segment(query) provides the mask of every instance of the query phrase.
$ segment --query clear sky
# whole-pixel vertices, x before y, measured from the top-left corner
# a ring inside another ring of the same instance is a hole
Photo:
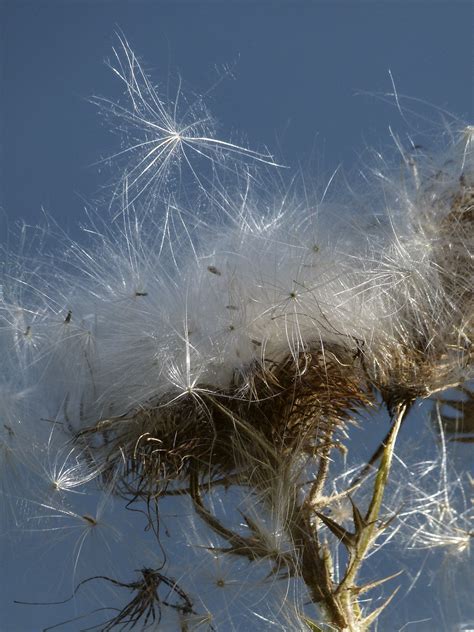
[[[180,74],[189,90],[203,94],[213,85],[225,65],[232,68],[233,79],[224,80],[205,100],[220,124],[220,137],[246,138],[252,146],[268,146],[290,166],[306,165],[311,154],[323,162],[328,173],[342,161],[349,169],[366,145],[388,142],[388,124],[396,128],[400,120],[394,104],[385,107],[373,97],[356,95],[359,91],[391,92],[390,69],[400,93],[419,98],[469,120],[473,110],[473,68],[472,11],[470,2],[321,2],[169,1],[91,1],[3,0],[0,4],[0,42],[2,151],[0,204],[10,220],[19,217],[38,222],[42,206],[62,224],[72,226],[81,213],[84,199],[90,201],[107,179],[108,171],[100,173],[93,163],[117,150],[117,141],[87,99],[92,95],[120,97],[122,88],[103,62],[113,51],[115,29],[122,29],[134,50],[141,56],[156,81],[165,87],[169,78]]]
[[[109,167],[95,164],[99,159],[117,151],[121,146],[88,98],[96,94],[115,99],[121,95],[122,88],[105,63],[117,41],[114,33],[120,28],[155,80],[166,91],[171,79],[180,75],[187,90],[203,95],[229,67],[232,72],[209,93],[206,104],[219,122],[219,138],[240,140],[255,149],[268,147],[278,159],[295,169],[321,166],[322,172],[314,177],[323,180],[341,163],[350,171],[369,146],[390,146],[389,125],[395,130],[402,120],[392,97],[386,102],[374,95],[393,91],[389,70],[396,83],[398,92],[447,110],[467,122],[473,122],[473,6],[471,2],[453,1],[370,2],[224,1],[103,1],[0,0],[0,230],[20,219],[35,224],[42,221],[42,209],[77,238],[85,204],[106,196],[103,187],[110,175]],[[27,549],[36,562],[18,564],[20,557],[4,538],[0,545],[0,632],[37,632],[42,626],[59,622],[54,609],[20,607],[11,600],[29,598],[33,583],[43,589],[50,580],[59,594],[62,561],[58,554],[36,545]],[[440,120],[438,113],[422,107],[425,115]],[[33,598],[45,599],[47,589]],[[22,546],[20,538],[15,538],[16,546]]]

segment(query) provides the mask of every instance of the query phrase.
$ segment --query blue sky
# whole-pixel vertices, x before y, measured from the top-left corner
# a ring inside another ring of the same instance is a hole
[[[0,4],[2,33],[0,47],[2,148],[0,205],[9,218],[41,219],[41,206],[62,224],[73,226],[86,201],[94,198],[110,174],[92,164],[117,150],[117,139],[97,115],[97,109],[86,100],[93,94],[117,98],[123,89],[103,61],[111,56],[117,28],[122,29],[134,50],[142,57],[156,82],[165,87],[179,73],[189,91],[202,94],[209,90],[226,65],[231,68],[233,77],[223,81],[205,99],[219,123],[220,138],[240,138],[255,147],[267,146],[288,165],[306,167],[311,156],[324,166],[325,175],[342,162],[350,168],[367,145],[388,143],[388,124],[395,128],[401,121],[393,102],[388,105],[358,92],[391,92],[390,69],[400,93],[422,99],[467,120],[472,114],[472,11],[469,3],[385,2],[342,3],[294,2],[66,2],[6,0]]]
[[[404,124],[393,98],[381,99],[376,95],[393,92],[389,71],[395,80],[398,92],[445,110],[467,122],[473,122],[473,8],[470,2],[251,2],[145,1],[113,2],[4,0],[0,5],[0,231],[20,219],[35,224],[43,221],[43,208],[58,224],[77,237],[84,206],[107,197],[110,168],[96,162],[120,149],[119,141],[88,99],[95,94],[115,99],[121,96],[121,86],[105,63],[117,42],[115,32],[120,28],[162,91],[171,90],[179,74],[188,93],[204,94],[231,69],[206,97],[207,105],[218,121],[220,138],[237,140],[255,149],[267,147],[292,170],[303,169],[306,178],[321,182],[341,163],[350,172],[371,145],[383,149],[391,145],[389,126],[395,130]],[[24,597],[21,586],[39,585],[35,599],[46,599],[48,581],[59,595],[62,578],[55,570],[62,565],[61,558],[34,546],[24,545],[35,564],[26,561],[19,571],[19,554],[0,542],[1,558],[9,573],[1,572],[0,632],[34,632],[41,625],[58,623],[58,612],[15,607],[11,600]],[[442,118],[432,107],[406,101],[407,107],[414,107],[426,117],[417,120],[421,131]],[[47,560],[40,575],[29,574],[40,558]],[[23,548],[22,538],[15,537],[16,545]]]

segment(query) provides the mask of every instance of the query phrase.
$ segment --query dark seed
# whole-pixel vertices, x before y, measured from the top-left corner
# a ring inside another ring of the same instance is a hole
[[[221,276],[221,273],[219,269],[214,266],[208,266],[207,269],[210,273],[220,276]]]

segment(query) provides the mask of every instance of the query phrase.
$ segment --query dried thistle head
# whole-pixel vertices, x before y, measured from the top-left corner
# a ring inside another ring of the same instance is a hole
[[[184,482],[187,478],[191,468],[211,477],[237,474],[242,480],[251,475],[257,463],[266,463],[271,468],[285,458],[297,459],[298,455],[317,455],[336,441],[335,432],[342,431],[358,408],[370,406],[373,398],[366,385],[364,370],[358,357],[344,349],[334,346],[303,353],[295,360],[290,356],[278,363],[269,361],[252,367],[247,374],[236,379],[232,390],[213,392],[203,384],[198,398],[192,395],[152,402],[119,418],[104,419],[80,433],[81,440],[94,443],[110,467],[122,467],[124,462],[123,480],[127,482],[125,488],[139,494],[158,494],[172,482]]]

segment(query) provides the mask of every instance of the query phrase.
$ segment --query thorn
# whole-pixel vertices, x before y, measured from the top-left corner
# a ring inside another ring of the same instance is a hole
[[[397,572],[384,578],[367,583],[361,586],[354,586],[351,590],[352,593],[356,595],[360,595],[371,590],[376,587],[402,574],[405,571],[401,570]]]
[[[355,533],[358,534],[362,532],[368,525],[368,524],[358,508],[355,504],[351,497],[349,495],[349,499],[351,503],[353,512],[353,519],[355,527]]]
[[[330,518],[319,512],[315,511],[315,513],[335,536],[349,549],[354,549],[357,541],[356,534],[354,534],[345,529],[333,520]]]
[[[375,610],[363,620],[362,625],[362,629],[368,629],[373,621],[375,621],[382,611],[387,607],[394,597],[398,591],[400,587],[397,587],[381,606]]]

